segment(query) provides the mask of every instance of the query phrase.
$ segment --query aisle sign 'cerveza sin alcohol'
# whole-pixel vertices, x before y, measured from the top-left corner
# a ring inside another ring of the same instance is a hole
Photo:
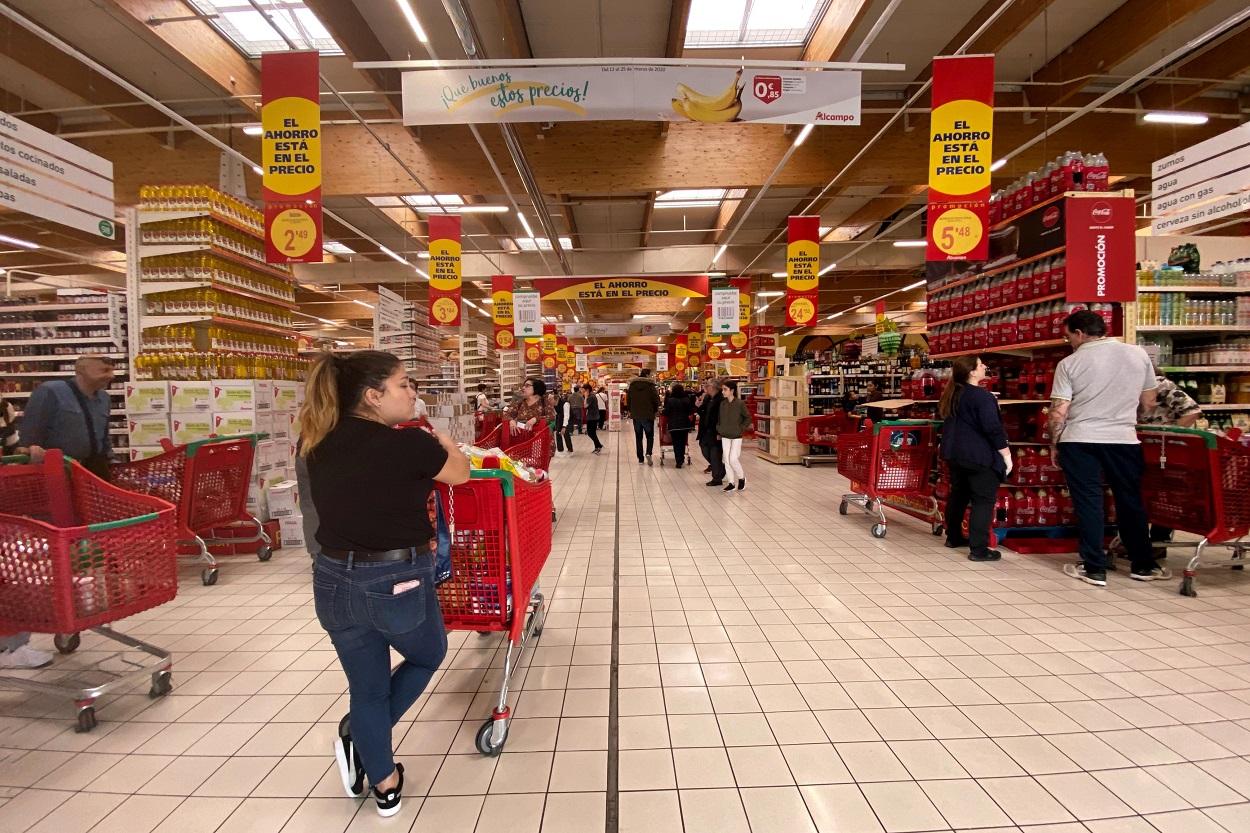
[[[108,239],[115,239],[113,164],[65,140],[32,126],[13,116],[0,112],[0,208],[22,212]]]
[[[319,95],[319,54],[315,51],[265,52],[261,59],[262,108],[262,168],[266,253],[268,263],[319,262],[323,261],[321,133]]]
[[[794,124],[860,125],[861,79],[859,71],[798,71],[790,69],[640,65],[594,66],[502,67],[406,71],[402,77],[403,120],[405,125],[614,120],[685,121],[708,123],[752,122]]]
[[[1157,236],[1173,233],[1230,215],[1250,210],[1250,124],[1244,124],[1153,163],[1152,171],[1152,233]]]
[[[990,191],[992,158],[994,60],[992,55],[937,57],[933,63],[932,105],[929,151],[928,241],[926,261],[985,261],[988,256],[988,200]]]
[[[787,223],[788,239],[786,258],[787,285],[786,304],[786,322],[788,326],[807,326],[814,321],[818,309],[820,260],[819,245],[820,216],[790,216]]]
[[[462,287],[461,258],[461,218],[456,215],[431,215],[428,219],[429,247],[429,324],[436,326],[460,327],[461,322],[461,291]]]

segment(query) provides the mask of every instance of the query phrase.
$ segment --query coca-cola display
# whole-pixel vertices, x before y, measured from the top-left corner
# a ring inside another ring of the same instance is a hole
[[[1075,191],[1107,191],[1109,187],[1109,164],[1106,156],[1100,153],[1085,154],[1075,151],[1068,151],[1037,170],[1030,172],[1007,187],[991,194],[989,205],[989,220],[992,225],[1066,192]]]

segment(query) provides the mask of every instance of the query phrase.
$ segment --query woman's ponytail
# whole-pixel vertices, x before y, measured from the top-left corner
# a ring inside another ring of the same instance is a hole
[[[305,401],[299,412],[300,437],[299,442],[299,454],[306,458],[337,425],[340,415],[338,391],[338,359],[334,354],[327,352],[315,361],[306,383]]]

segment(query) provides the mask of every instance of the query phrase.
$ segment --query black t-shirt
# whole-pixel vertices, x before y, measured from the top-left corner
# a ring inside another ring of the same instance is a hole
[[[427,502],[434,485],[433,477],[444,467],[449,454],[432,435],[421,429],[397,429],[356,417],[345,417],[310,454],[307,460],[313,502],[320,520],[316,538],[323,547],[345,550],[376,551],[426,546],[435,533],[428,515]]]

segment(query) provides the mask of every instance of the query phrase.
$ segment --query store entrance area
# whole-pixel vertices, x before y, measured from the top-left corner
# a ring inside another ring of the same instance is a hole
[[[892,523],[888,539],[871,538],[864,516],[836,514],[836,502],[849,485],[830,467],[808,469],[747,460],[747,489],[730,493],[707,487],[697,451],[690,468],[638,465],[629,431],[611,435],[606,455],[591,455],[586,440],[552,465],[557,525],[541,583],[550,605],[542,636],[514,674],[509,740],[498,758],[478,754],[473,738],[498,696],[501,638],[453,631],[448,656],[431,686],[395,729],[394,745],[407,777],[402,813],[381,821],[368,801],[344,799],[330,749],[347,702],[346,680],[313,611],[307,552],[285,548],[266,564],[238,559],[214,588],[187,582],[176,601],[128,621],[129,633],[164,645],[177,656],[173,693],[153,701],[141,689],[107,698],[94,732],[75,733],[60,702],[11,692],[0,693],[0,828],[6,831],[330,833],[378,830],[576,833],[599,830],[754,833],[912,831],[1243,831],[1250,822],[1250,652],[1244,643],[1250,585],[1226,570],[1211,574],[1197,600],[1114,573],[1105,591],[1073,583],[1060,570],[1069,557],[1007,554],[996,564],[973,564],[911,518]],[[78,656],[89,661],[102,645],[87,635]]]

